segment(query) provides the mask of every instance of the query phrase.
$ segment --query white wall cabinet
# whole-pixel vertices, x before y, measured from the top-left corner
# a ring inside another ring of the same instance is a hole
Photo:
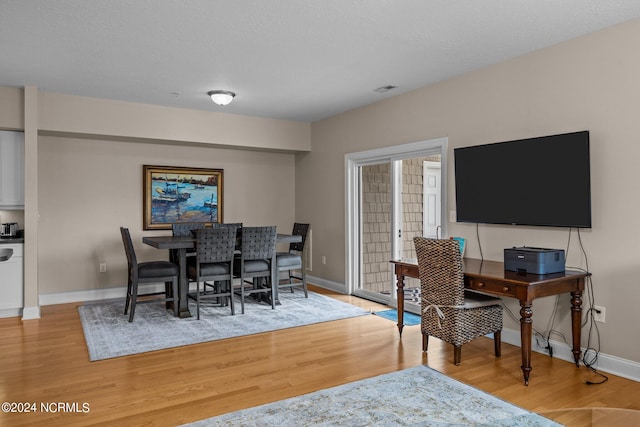
[[[0,209],[24,209],[24,132],[0,131]]]

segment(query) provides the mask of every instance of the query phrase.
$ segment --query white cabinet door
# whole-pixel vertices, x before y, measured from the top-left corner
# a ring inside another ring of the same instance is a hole
[[[0,209],[4,208],[9,209],[22,209],[24,206],[24,135],[22,132],[0,131]]]
[[[0,291],[3,295],[0,299],[0,309],[17,309],[23,307],[23,258],[22,254],[23,248],[23,244],[0,244],[0,248],[12,248],[14,253],[12,257],[5,261],[0,261]]]

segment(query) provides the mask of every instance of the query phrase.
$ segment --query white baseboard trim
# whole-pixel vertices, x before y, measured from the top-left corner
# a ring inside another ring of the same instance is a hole
[[[35,307],[16,308],[8,309],[0,309],[0,318],[18,317],[22,317],[22,320],[40,319],[40,306]]]
[[[40,306],[37,306],[33,307],[24,307],[22,310],[22,320],[27,320],[38,319],[41,317]]]
[[[306,279],[307,277],[307,282],[319,287],[337,292],[341,294],[347,294],[346,285],[342,283],[330,281],[325,279],[313,276],[307,274]]]
[[[112,299],[125,298],[126,294],[126,286],[112,288],[78,291],[50,294],[40,294],[39,301],[41,306],[79,302],[83,302]],[[164,292],[164,284],[158,284],[145,284],[139,286],[139,293]]]
[[[112,288],[77,291],[48,294],[41,294],[39,297],[39,302],[41,306],[70,303],[96,301],[123,298],[126,296],[126,286]],[[307,281],[317,286],[343,294],[346,294],[344,284],[333,282],[323,279],[314,277],[307,275]],[[162,292],[165,284],[159,283],[157,284],[141,284],[139,287],[139,293]],[[12,317],[20,314],[13,313],[11,316],[2,316],[3,312],[8,310],[0,310],[0,317]]]
[[[0,318],[18,317],[22,315],[22,309],[20,308],[12,308],[10,309],[0,309]]]
[[[635,381],[640,382],[640,363],[620,358],[616,356],[600,353],[596,365],[593,367],[598,370]],[[573,354],[570,346],[563,342],[550,340],[550,344],[553,350],[553,357],[574,363]],[[520,330],[506,329],[502,330],[502,342],[521,347]],[[548,349],[538,346],[535,337],[532,341],[532,350],[543,354],[548,355]],[[586,348],[582,348],[583,355]]]

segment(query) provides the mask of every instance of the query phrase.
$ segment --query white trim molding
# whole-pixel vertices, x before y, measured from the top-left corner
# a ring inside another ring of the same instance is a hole
[[[98,289],[82,291],[77,291],[49,294],[41,294],[39,300],[41,306],[71,303],[81,303],[85,302],[115,299],[124,299],[127,292],[126,286],[103,289]],[[155,292],[164,292],[165,284],[145,284],[139,286],[139,294]]]
[[[26,320],[39,319],[41,316],[40,306],[35,306],[31,307],[24,307],[22,310],[22,320]]]
[[[22,315],[22,309],[16,308],[13,308],[9,309],[1,309],[0,312],[0,318],[18,317]]]
[[[595,368],[598,370],[635,381],[640,382],[640,363],[633,361],[620,358],[616,356],[600,353]],[[571,347],[567,344],[560,341],[550,340],[549,343],[553,350],[553,357],[574,363],[574,359]],[[518,330],[504,328],[502,331],[502,342],[510,344],[519,347],[521,346],[520,331]],[[536,340],[532,340],[532,350],[543,354],[548,355],[548,350],[542,347],[538,346]],[[584,355],[585,348],[581,349]],[[533,366],[534,372],[535,370],[535,366]]]
[[[307,282],[319,287],[333,291],[342,294],[346,295],[348,294],[345,283],[334,282],[318,277],[307,275]]]
[[[448,143],[448,137],[442,137],[428,140],[345,154],[344,160],[345,178],[345,281],[347,292],[354,292],[358,287],[360,280],[359,258],[361,245],[359,223],[360,219],[359,204],[359,167],[379,163],[385,161],[390,162],[433,154],[440,154],[441,158],[442,171],[441,186],[443,190],[441,194],[442,198],[441,211],[443,235],[446,235],[447,222],[445,220],[448,207],[446,197],[447,193]],[[395,225],[400,221],[397,217],[393,219]]]

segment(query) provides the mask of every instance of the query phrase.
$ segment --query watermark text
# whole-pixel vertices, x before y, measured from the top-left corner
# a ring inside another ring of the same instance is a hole
[[[35,413],[39,412],[46,413],[90,413],[90,404],[86,402],[2,402],[2,412],[7,413]]]

